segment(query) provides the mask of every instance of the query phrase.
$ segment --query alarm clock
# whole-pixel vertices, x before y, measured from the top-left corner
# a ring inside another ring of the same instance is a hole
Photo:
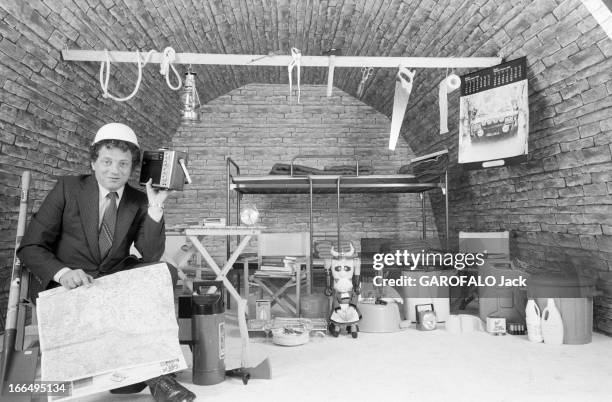
[[[253,205],[246,205],[242,210],[240,215],[240,219],[242,223],[248,226],[254,225],[259,222],[260,215],[258,209]]]

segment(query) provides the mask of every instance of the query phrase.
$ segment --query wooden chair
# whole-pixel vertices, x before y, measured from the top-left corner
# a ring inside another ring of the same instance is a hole
[[[296,316],[300,316],[300,299],[303,285],[305,284],[307,294],[311,294],[310,261],[310,241],[309,232],[296,232],[292,233],[263,233],[259,236],[258,245],[258,268],[255,273],[249,276],[248,269],[248,264],[244,264],[245,295],[249,296],[249,285],[259,286],[266,296],[271,297],[273,305],[277,304],[287,312]],[[282,272],[278,270],[266,270],[266,259],[273,258],[282,264],[283,257],[295,257],[294,271]],[[290,297],[289,292],[295,286],[295,301]]]

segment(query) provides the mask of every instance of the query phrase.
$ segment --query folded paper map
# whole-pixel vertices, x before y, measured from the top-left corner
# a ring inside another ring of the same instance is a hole
[[[178,340],[178,328],[175,312],[172,282],[166,264],[156,264],[97,278],[90,287],[83,286],[70,290],[60,287],[40,293],[37,303],[37,313],[41,352],[41,381],[71,381],[73,398],[138,382],[154,377],[187,368]]]

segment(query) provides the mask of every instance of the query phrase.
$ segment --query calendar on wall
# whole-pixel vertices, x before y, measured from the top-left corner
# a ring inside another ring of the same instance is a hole
[[[529,111],[528,106],[528,83],[526,73],[526,58],[522,57],[502,64],[465,75],[461,77],[460,116],[458,162],[469,168],[477,168],[493,166],[500,166],[525,160],[528,152]]]

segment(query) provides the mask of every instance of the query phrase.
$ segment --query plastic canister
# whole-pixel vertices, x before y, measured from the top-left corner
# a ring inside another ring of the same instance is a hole
[[[212,385],[222,382],[225,377],[225,331],[223,289],[223,283],[219,281],[205,281],[200,283],[210,286],[211,292],[192,296],[192,314],[193,366],[193,383],[197,385]]]
[[[542,332],[541,313],[539,308],[537,304],[533,299],[529,299],[527,303],[526,310],[526,322],[528,335],[528,339],[532,342],[538,343],[543,341]]]
[[[583,344],[590,343],[592,339],[593,313],[593,296],[597,294],[595,287],[596,280],[591,278],[555,273],[531,275],[527,282],[528,290],[528,296],[535,299],[542,312],[547,303],[547,298],[553,298],[562,318],[564,334],[563,344]]]
[[[478,268],[478,274],[483,282],[487,280],[495,279],[495,286],[483,286],[478,288],[479,304],[479,315],[482,320],[486,320],[487,316],[503,317],[508,322],[525,323],[525,317],[527,298],[527,294],[524,288],[514,286],[506,285],[506,280],[517,280],[522,278],[522,272],[512,269],[510,263],[506,260],[495,260],[487,259],[483,265]]]
[[[417,315],[415,307],[419,305],[433,303],[436,314],[437,322],[445,322],[450,314],[450,290],[449,286],[437,285],[445,283],[440,278],[444,276],[450,276],[455,274],[455,270],[439,270],[418,269],[414,270],[402,270],[402,276],[413,279],[415,286],[396,286],[395,288],[403,299],[402,313],[405,319],[413,322],[417,322]]]
[[[555,305],[554,299],[548,298],[547,304],[542,313],[542,336],[545,344],[561,345],[563,343],[564,333],[563,324],[560,312],[558,310]]]

